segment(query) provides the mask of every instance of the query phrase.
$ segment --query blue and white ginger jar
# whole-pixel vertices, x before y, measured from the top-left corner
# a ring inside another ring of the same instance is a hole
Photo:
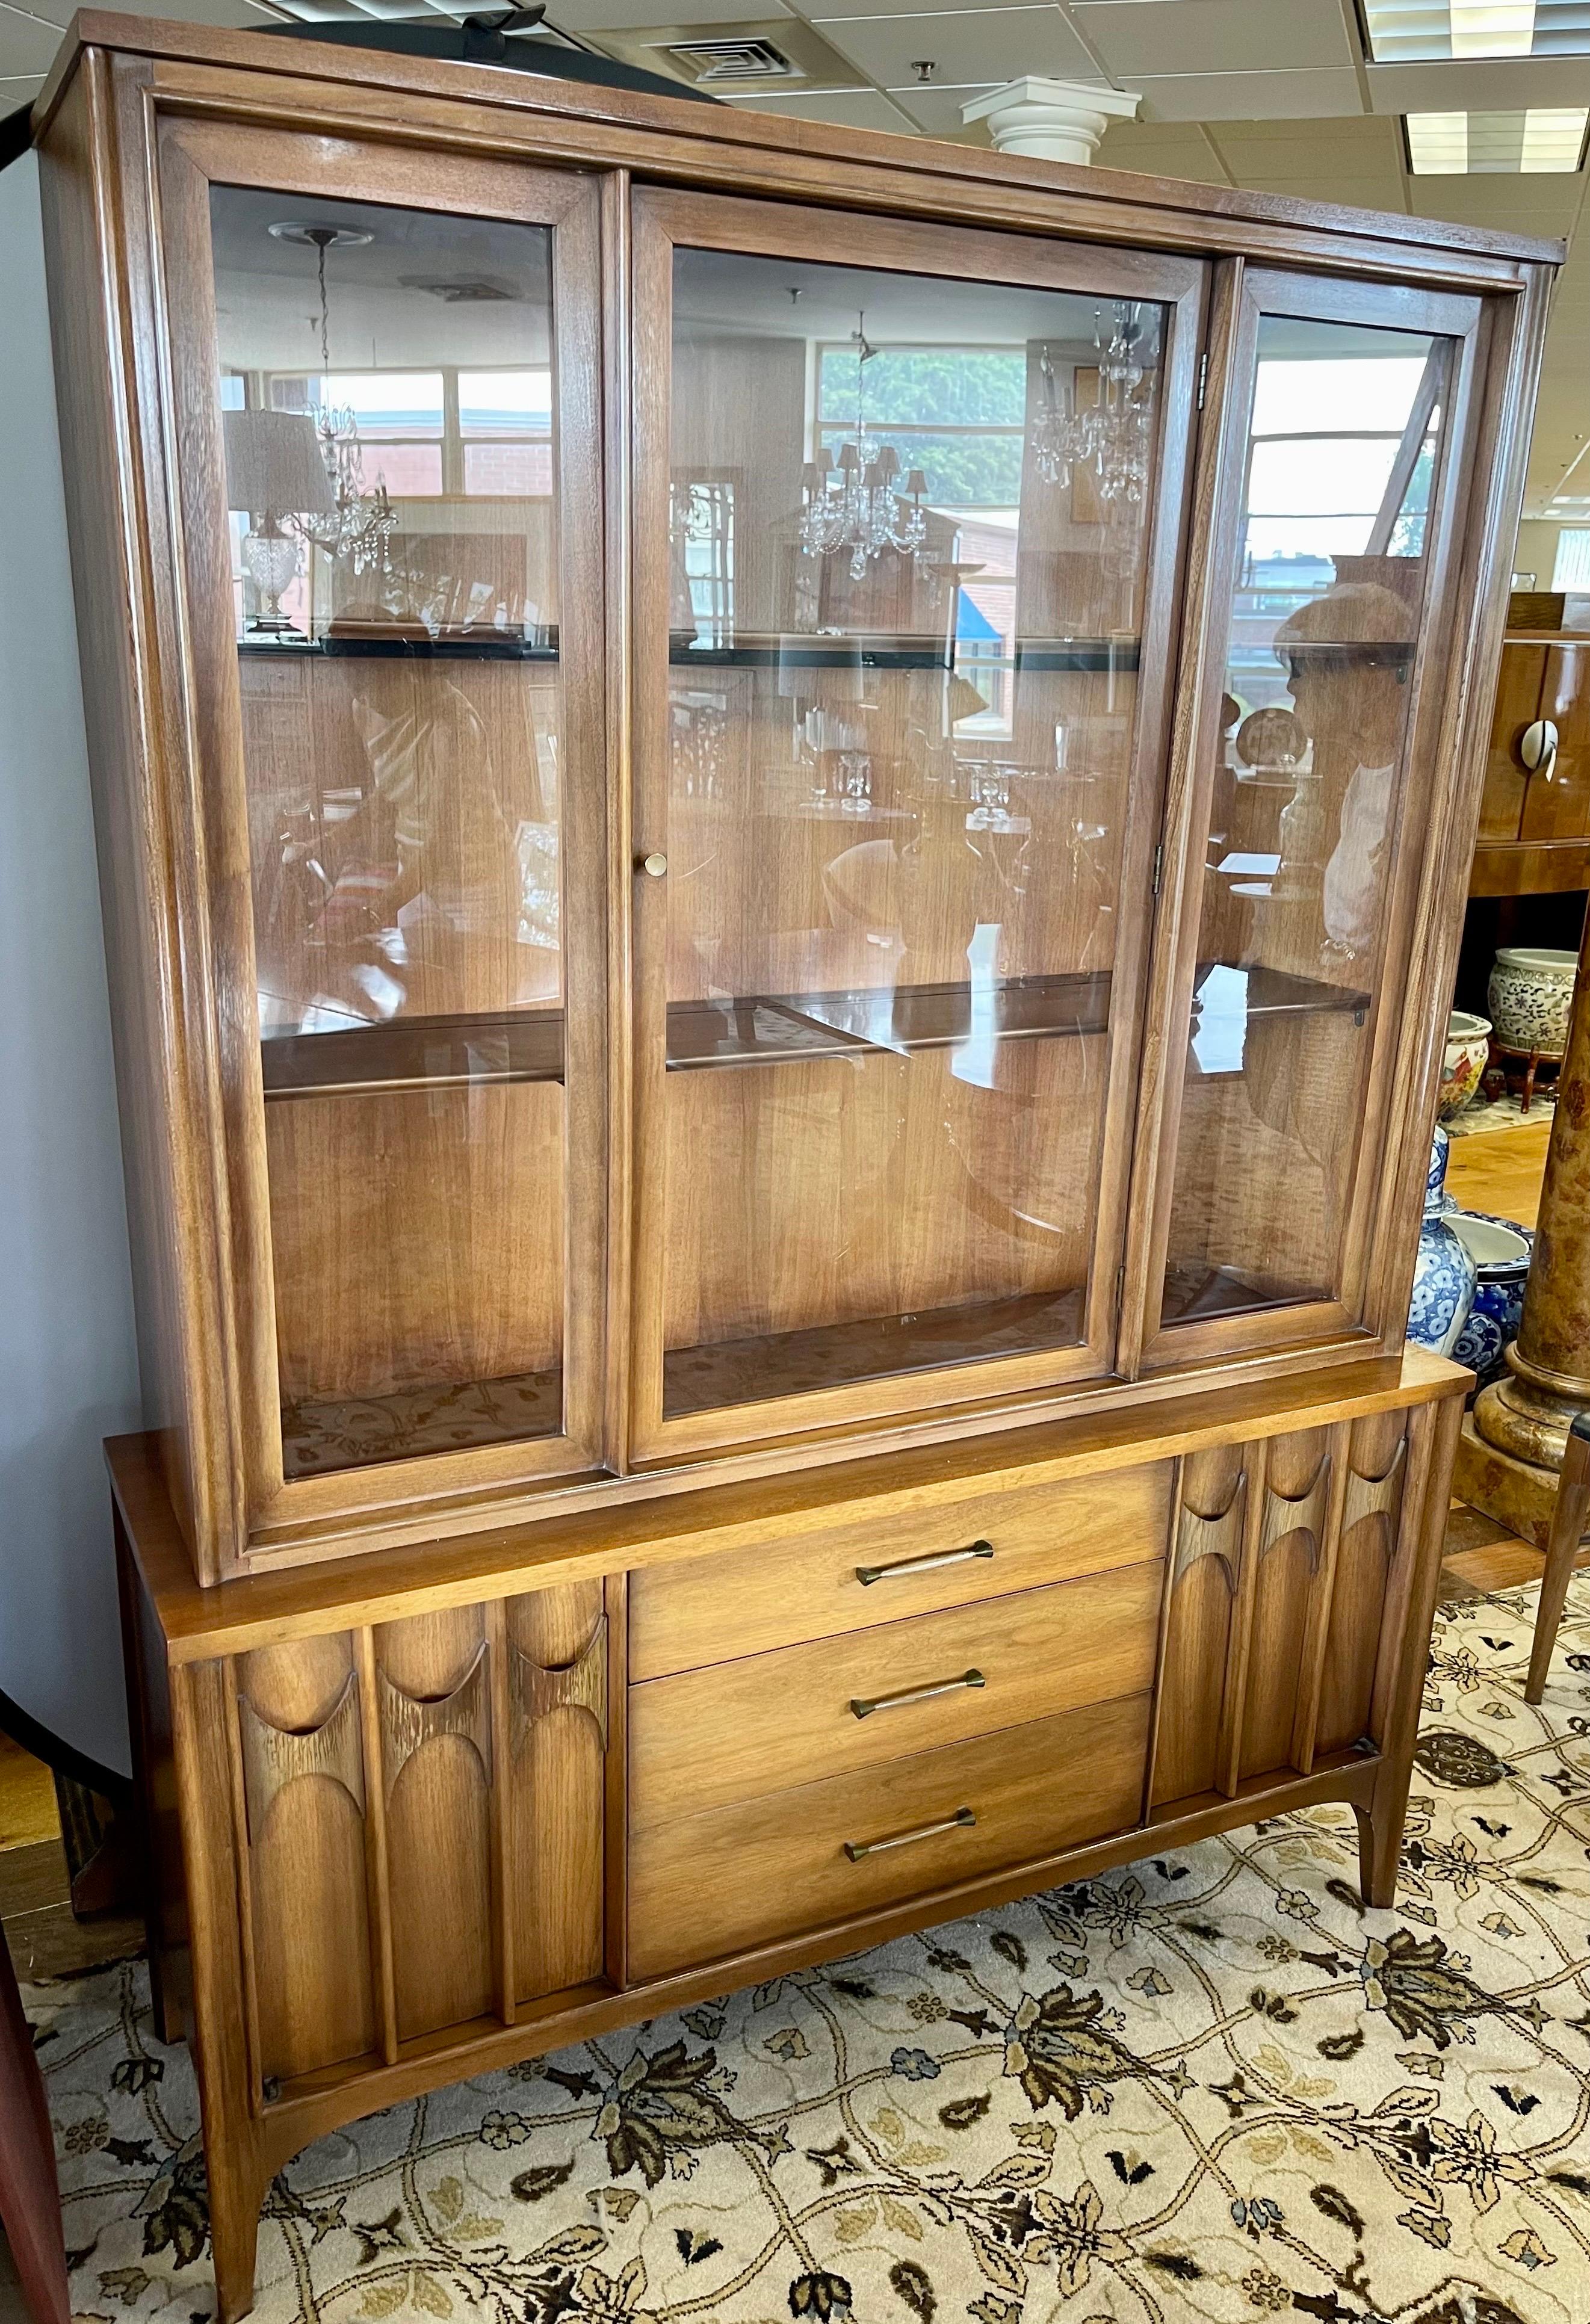
[[[1504,1374],[1503,1350],[1518,1334],[1534,1236],[1532,1230],[1495,1215],[1454,1209],[1446,1213],[1448,1223],[1466,1247],[1476,1265],[1477,1285],[1469,1314],[1452,1350],[1453,1359],[1476,1371],[1482,1387]]]
[[[1410,1342],[1442,1355],[1452,1355],[1469,1316],[1478,1282],[1475,1262],[1464,1240],[1450,1224],[1450,1204],[1444,1189],[1449,1141],[1446,1130],[1437,1125],[1434,1134],[1407,1335]]]

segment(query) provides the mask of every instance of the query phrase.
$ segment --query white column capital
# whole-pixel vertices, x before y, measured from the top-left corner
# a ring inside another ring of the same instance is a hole
[[[1001,152],[1088,166],[1110,121],[1134,117],[1142,99],[1138,93],[1121,92],[1102,84],[1028,76],[982,95],[960,108],[966,124],[986,119],[993,144]]]

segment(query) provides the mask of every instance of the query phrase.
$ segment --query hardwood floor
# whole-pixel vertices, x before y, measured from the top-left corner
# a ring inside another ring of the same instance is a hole
[[[143,1921],[123,1914],[107,1914],[79,1922],[71,1912],[69,1878],[51,1770],[8,1738],[0,1735],[0,1923],[20,1979],[69,1977],[108,1960],[125,1958],[143,1950]]]
[[[1447,1178],[1447,1190],[1461,1206],[1502,1217],[1531,1228],[1536,1222],[1550,1128],[1549,1119],[1515,1128],[1451,1139]]]

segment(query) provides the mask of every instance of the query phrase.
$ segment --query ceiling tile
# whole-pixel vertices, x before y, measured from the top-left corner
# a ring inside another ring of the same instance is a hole
[[[761,111],[772,115],[824,122],[837,125],[911,134],[914,124],[886,96],[870,88],[864,90],[824,92],[790,97],[763,94],[752,101],[735,101],[735,111]]]
[[[1330,152],[1334,161],[1350,148],[1376,154],[1400,153],[1400,131],[1395,121],[1355,114],[1337,118],[1224,121],[1211,126],[1210,134],[1225,153],[1270,150],[1279,146]],[[1358,154],[1352,154],[1348,166],[1358,166]]]
[[[628,32],[649,32],[658,28],[685,24],[707,32],[718,23],[736,23],[791,14],[782,0],[552,0],[545,21],[554,29],[574,34],[621,34]]]
[[[1438,179],[1424,177],[1410,179],[1410,204],[1416,215],[1549,237],[1567,235],[1576,223],[1584,189],[1584,179],[1530,176],[1504,179],[1455,176]]]
[[[1372,110],[1378,114],[1403,114],[1419,111],[1506,110],[1538,106],[1562,106],[1590,103],[1590,57],[1530,58],[1532,57],[1368,68],[1365,76]]]
[[[874,80],[895,89],[913,82],[912,63],[929,59],[936,63],[935,80],[941,85],[958,83],[986,88],[1026,74],[1056,75],[1093,79],[1103,78],[1056,5],[1045,5],[955,13],[819,20],[823,35]]]
[[[1354,107],[1358,95],[1356,76],[1351,67],[1278,71],[1213,72],[1166,77],[1133,76],[1143,96],[1142,118],[1152,120],[1277,119],[1337,116]],[[1184,0],[1138,0],[1141,5],[1184,5]]]
[[[0,74],[8,77],[42,75],[47,72],[60,42],[60,32],[55,26],[42,24],[10,12],[0,10]]]
[[[1229,181],[1220,158],[1201,129],[1189,124],[1114,124],[1100,145],[1096,159],[1102,167],[1223,185]]]
[[[922,132],[938,138],[959,137],[966,133],[960,108],[998,83],[984,82],[926,86],[915,83],[889,89],[890,101],[901,108]],[[979,143],[985,141],[985,126],[972,133]]]
[[[1256,8],[1251,0],[1073,0],[1075,22],[1113,75],[1131,80],[1141,75],[1352,65],[1352,58],[1338,0],[1265,0]]]

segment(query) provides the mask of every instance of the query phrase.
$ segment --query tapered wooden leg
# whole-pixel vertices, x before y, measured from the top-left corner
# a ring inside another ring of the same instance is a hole
[[[1358,1834],[1361,1895],[1365,1904],[1389,1910],[1395,1903],[1401,1840],[1406,1813],[1406,1785],[1399,1806],[1388,1798],[1377,1813],[1375,1805],[1354,1807]]]
[[[52,2129],[41,2076],[5,1937],[0,1934],[0,2214],[27,2312],[39,2324],[69,2324],[70,2308]]]
[[[1590,1508],[1590,1414],[1579,1413],[1570,1425],[1548,1545],[1525,1694],[1526,1702],[1536,1705],[1541,1701],[1570,1579]]]
[[[244,2159],[226,2152],[229,2144],[223,2131],[218,2136],[206,2121],[206,2154],[213,2268],[220,2324],[233,2324],[248,2314],[254,2304],[259,2215],[269,2182],[254,2165],[252,2154]]]

